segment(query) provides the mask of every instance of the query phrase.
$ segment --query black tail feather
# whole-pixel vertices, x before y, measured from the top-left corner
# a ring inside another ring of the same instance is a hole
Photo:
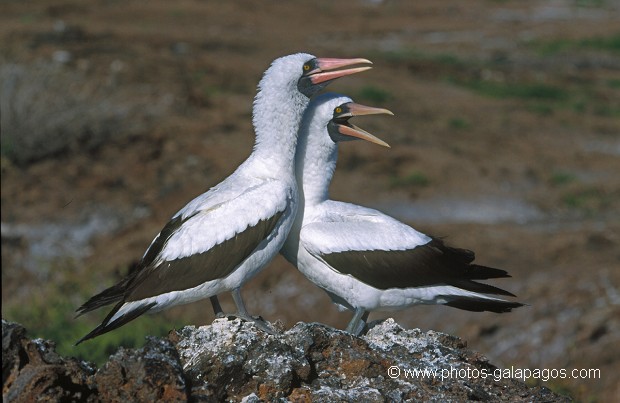
[[[449,282],[449,285],[473,292],[488,294],[502,295],[506,296],[517,297],[508,291],[502,289],[488,284],[479,283],[468,279],[463,279],[461,280],[456,280]]]
[[[456,308],[469,311],[478,312],[488,311],[490,312],[501,313],[510,312],[513,308],[517,308],[526,305],[518,302],[514,302],[493,300],[479,298],[461,297],[457,297],[454,299],[444,304],[445,305]]]
[[[469,279],[474,280],[482,280],[498,278],[511,278],[507,271],[490,267],[474,264],[470,264],[466,270],[466,275]]]
[[[139,270],[139,266],[137,269],[130,269],[130,273],[124,278],[116,284],[106,289],[92,297],[76,310],[76,318],[88,312],[92,311],[101,307],[116,303],[124,299],[125,295]]]
[[[107,305],[118,302],[123,298],[125,290],[125,282],[120,283],[106,289],[100,293],[92,297],[82,305],[76,310],[76,318],[86,313]]]
[[[106,333],[115,329],[127,323],[143,314],[158,303],[154,302],[140,306],[115,320],[112,322],[108,322],[121,307],[125,302],[121,300],[108,315],[101,324],[76,342],[76,346],[85,341]]]
[[[451,247],[444,244],[442,240],[434,237],[429,245],[442,252],[441,266],[436,270],[439,272],[443,271],[442,275],[447,279],[446,283],[469,291],[510,296],[514,296],[513,294],[500,288],[489,285],[478,283],[472,280],[484,280],[500,278],[507,278],[512,277],[504,270],[472,263],[475,258],[475,253],[469,250]]]

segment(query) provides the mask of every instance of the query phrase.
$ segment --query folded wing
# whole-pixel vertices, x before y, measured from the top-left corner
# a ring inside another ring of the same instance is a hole
[[[77,310],[79,315],[116,302],[126,302],[135,301],[175,291],[190,289],[208,281],[226,277],[256,250],[259,245],[270,237],[290,205],[290,196],[269,198],[259,197],[263,191],[273,193],[286,191],[275,183],[268,183],[247,192],[228,202],[202,209],[198,209],[186,216],[178,215],[171,219],[154,240],[141,260],[136,270],[118,283],[91,298]],[[286,202],[272,202],[275,200],[283,200]]]
[[[495,278],[510,277],[506,271],[498,269],[472,264],[475,256],[471,250],[453,248],[445,245],[441,239],[426,236],[401,223],[359,222],[323,222],[307,224],[301,231],[301,243],[311,254],[324,262],[337,272],[353,276],[360,281],[378,289],[426,287],[440,285],[449,285],[473,292],[513,296],[513,294],[496,287],[474,281]]]

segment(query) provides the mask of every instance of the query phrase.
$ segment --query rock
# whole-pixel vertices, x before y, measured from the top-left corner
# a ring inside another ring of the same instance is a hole
[[[95,372],[95,368],[87,363],[73,358],[64,358],[55,353],[55,346],[53,342],[40,339],[31,340],[26,337],[26,330],[20,325],[2,320],[3,402],[63,401],[82,401],[87,402],[96,401],[96,392],[90,384],[90,378]]]
[[[256,330],[252,324],[234,320],[218,319],[210,326],[185,328],[173,334],[172,339],[176,346],[185,372],[192,384],[191,395],[238,401],[268,401],[280,398],[298,401],[330,402],[336,400],[377,402],[411,400],[444,402],[469,400],[492,401],[569,401],[543,387],[529,388],[524,383],[511,379],[500,379],[497,368],[493,366],[480,354],[467,350],[464,342],[455,337],[430,331],[426,333],[416,330],[404,330],[391,319],[375,325],[361,338],[318,324],[299,323],[284,333],[274,336]],[[416,377],[412,371],[416,370],[423,371]]]
[[[277,335],[269,335],[259,330],[253,324],[239,320],[217,319],[211,325],[199,327],[189,326],[170,333],[168,339],[149,338],[144,348],[133,350],[121,348],[97,371],[90,365],[72,358],[64,358],[55,353],[52,342],[26,339],[24,327],[3,321],[3,401],[27,401],[43,395],[49,400],[112,401],[235,401],[252,402],[277,400],[303,402],[359,401],[370,402],[399,401],[534,401],[561,402],[570,400],[542,387],[529,388],[524,382],[499,376],[498,369],[489,363],[481,354],[468,350],[462,340],[442,333],[403,329],[391,319],[373,324],[367,334],[361,338],[320,324],[299,323],[290,329]]]
[[[3,390],[3,402],[61,401],[131,401],[150,402],[163,400],[172,402],[187,401],[185,381],[178,355],[171,342],[163,339],[150,338],[142,349],[130,350],[121,348],[97,371],[94,365],[72,358],[63,358],[56,353],[52,342],[39,339],[32,340],[26,339],[26,331],[22,326],[2,320]]]
[[[169,341],[152,337],[149,337],[147,343],[142,349],[134,350],[120,348],[104,365],[94,376],[94,382],[97,386],[99,397],[102,401],[124,401],[153,402],[157,401],[176,402],[182,402],[187,401],[185,378],[182,370],[177,352]]]

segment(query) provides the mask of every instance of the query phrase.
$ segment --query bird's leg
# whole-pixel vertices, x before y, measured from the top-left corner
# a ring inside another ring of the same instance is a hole
[[[345,331],[353,334],[357,336],[361,334],[364,329],[366,325],[366,321],[370,313],[362,308],[356,308],[353,317],[349,323]]]
[[[370,312],[369,311],[365,311],[364,315],[362,317],[362,321],[366,323],[367,323],[367,322],[369,315]]]
[[[236,316],[246,321],[253,322],[260,329],[267,333],[272,335],[276,334],[275,330],[269,326],[265,320],[261,316],[253,317],[248,313],[240,293],[240,288],[235,288],[237,289],[232,290],[232,296],[235,303],[237,307],[237,312]]]
[[[232,290],[232,296],[237,308],[237,312],[239,316],[241,316],[250,317],[249,313],[248,313],[244,303],[241,296],[239,288],[235,288],[237,289]]]
[[[217,296],[215,295],[210,297],[210,299],[214,313],[217,319],[218,318],[223,318],[225,315],[222,309]]]

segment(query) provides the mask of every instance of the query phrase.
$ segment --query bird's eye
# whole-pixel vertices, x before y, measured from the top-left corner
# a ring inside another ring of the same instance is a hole
[[[342,108],[340,107],[336,107],[334,111],[337,115],[338,114],[342,113]]]
[[[311,67],[310,66],[309,64],[304,64],[303,66],[303,70],[305,71],[309,71]]]

